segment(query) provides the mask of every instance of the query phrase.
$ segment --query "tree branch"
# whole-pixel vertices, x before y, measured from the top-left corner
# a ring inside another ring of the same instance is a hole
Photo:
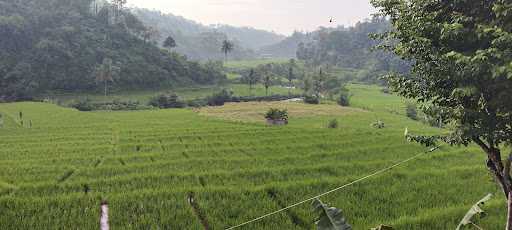
[[[491,151],[490,147],[485,144],[482,140],[479,139],[481,138],[474,137],[472,138],[475,143],[479,145],[482,149],[485,149],[483,150],[487,152],[485,153],[490,153]]]

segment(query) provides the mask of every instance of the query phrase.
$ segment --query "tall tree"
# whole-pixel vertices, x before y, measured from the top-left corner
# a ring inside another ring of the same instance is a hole
[[[173,48],[175,48],[177,46],[175,41],[173,37],[172,36],[168,36],[165,41],[164,40],[163,47],[170,49],[169,50],[169,51]]]
[[[266,96],[268,96],[268,93],[269,89],[273,84],[273,77],[272,68],[272,64],[266,64],[263,69],[263,83],[265,88]]]
[[[152,41],[154,38],[158,36],[159,32],[159,31],[152,27],[146,27],[143,32],[142,34],[144,42],[145,43],[149,42],[147,41]]]
[[[99,64],[96,68],[94,72],[95,76],[95,79],[97,83],[102,83],[104,86],[104,94],[106,98],[108,91],[108,83],[110,82],[114,82],[117,77],[118,77],[120,70],[120,68],[114,65],[112,59],[108,58],[104,58],[102,64]]]
[[[413,61],[413,67],[410,74],[394,74],[388,77],[389,85],[401,95],[416,100],[420,103],[427,103],[440,108],[437,112],[442,117],[441,122],[452,126],[451,135],[436,137],[422,137],[409,135],[409,139],[432,145],[436,139],[452,144],[468,145],[473,142],[479,146],[487,156],[486,166],[500,186],[509,203],[507,229],[512,229],[512,179],[510,173],[512,154],[504,158],[504,144],[512,142],[512,66],[512,5],[509,0],[497,0],[475,1],[471,0],[451,1],[427,0],[372,0],[373,5],[380,9],[381,14],[389,17],[393,26],[393,30],[380,36],[384,40],[381,47],[385,48],[406,59]]]
[[[293,86],[293,84],[292,82],[295,78],[294,73],[294,69],[296,66],[296,64],[295,59],[290,59],[289,67],[288,72],[287,78],[289,85],[288,83],[289,91],[288,89],[288,94],[291,95],[291,90]]]
[[[111,4],[113,8],[114,16],[115,21],[117,22],[125,5],[127,4],[127,0],[112,0],[112,2]]]
[[[249,86],[249,90],[252,96],[252,92],[254,88],[254,85],[257,84],[258,80],[258,77],[254,69],[251,69],[247,77],[246,82],[247,82]]]
[[[224,54],[225,55],[225,59],[226,63],[228,59],[228,54],[233,51],[234,47],[234,45],[231,41],[227,40],[224,40],[222,44],[221,50]]]
[[[324,75],[322,68],[321,69],[320,67],[319,74],[314,77],[313,82],[313,90],[316,97],[320,97],[324,89],[325,76]]]

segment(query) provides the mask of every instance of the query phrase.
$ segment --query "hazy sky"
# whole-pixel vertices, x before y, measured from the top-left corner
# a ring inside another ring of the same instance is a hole
[[[154,9],[179,15],[208,25],[220,23],[238,26],[248,26],[273,31],[287,35],[292,33],[295,30],[302,30],[311,31],[320,26],[353,25],[356,22],[369,17],[374,11],[368,0],[129,0],[129,5],[145,8]],[[332,16],[334,23],[328,22]]]

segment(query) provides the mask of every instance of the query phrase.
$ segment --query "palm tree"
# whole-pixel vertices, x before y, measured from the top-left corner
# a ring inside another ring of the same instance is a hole
[[[252,91],[254,87],[253,87],[258,81],[258,77],[255,72],[254,69],[251,69],[249,74],[247,78],[247,82],[249,85],[249,90],[251,95],[252,95]]]
[[[228,53],[232,52],[234,48],[234,44],[230,41],[228,40],[224,40],[222,44],[221,50],[224,54],[225,55],[225,59],[226,63],[228,59]]]
[[[264,75],[263,82],[266,92],[266,96],[268,96],[268,91],[270,87],[271,87],[273,83],[272,68],[272,64],[269,64],[265,65],[263,73]]]
[[[112,59],[108,58],[104,58],[102,64],[99,64],[96,68],[94,72],[96,82],[99,83],[103,83],[104,85],[104,94],[106,98],[108,91],[108,83],[110,82],[114,82],[115,78],[117,78],[118,75],[120,71],[119,67],[113,65],[113,63]]]
[[[291,94],[292,82],[295,77],[294,76],[293,67],[291,64],[289,67],[288,77],[287,75],[287,79],[289,82],[289,86],[288,84],[289,89],[288,92],[290,97]]]

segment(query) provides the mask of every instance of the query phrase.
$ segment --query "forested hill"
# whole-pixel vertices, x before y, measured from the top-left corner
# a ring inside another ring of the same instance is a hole
[[[383,18],[376,17],[359,23],[352,27],[321,28],[313,32],[307,33],[296,32],[290,37],[277,44],[262,49],[262,52],[275,57],[296,57],[310,65],[317,66],[323,65],[357,69],[361,70],[359,78],[360,80],[376,82],[378,77],[389,71],[394,71],[403,72],[408,70],[409,64],[393,54],[384,52],[374,49],[379,42],[371,38],[370,35],[380,33],[387,31],[391,28],[389,21]]]
[[[237,27],[226,25],[214,25],[206,26],[184,18],[169,13],[165,14],[157,11],[135,8],[130,11],[139,18],[145,25],[153,27],[158,31],[157,40],[160,44],[169,36],[173,37],[177,44],[176,51],[185,55],[190,58],[199,60],[216,59],[222,59],[223,55],[219,52],[219,48],[224,40],[230,40],[234,42],[235,48],[230,55],[233,59],[246,59],[259,57],[254,51],[264,46],[277,43],[286,37],[270,32],[247,27]]]
[[[313,41],[314,33],[305,33],[296,31],[290,36],[277,43],[269,45],[262,47],[259,51],[262,55],[271,57],[284,58],[296,58],[297,50],[300,43],[308,43]]]
[[[185,57],[161,49],[150,42],[152,33],[133,15],[123,9],[122,1],[118,1],[121,5],[100,4],[101,1],[85,0],[38,0],[8,1],[0,0],[0,100],[12,100],[29,97],[48,90],[97,90],[105,81],[110,88],[152,88],[180,84],[213,83],[226,77],[220,72],[221,64],[210,62],[204,65],[194,62],[187,61]]]

